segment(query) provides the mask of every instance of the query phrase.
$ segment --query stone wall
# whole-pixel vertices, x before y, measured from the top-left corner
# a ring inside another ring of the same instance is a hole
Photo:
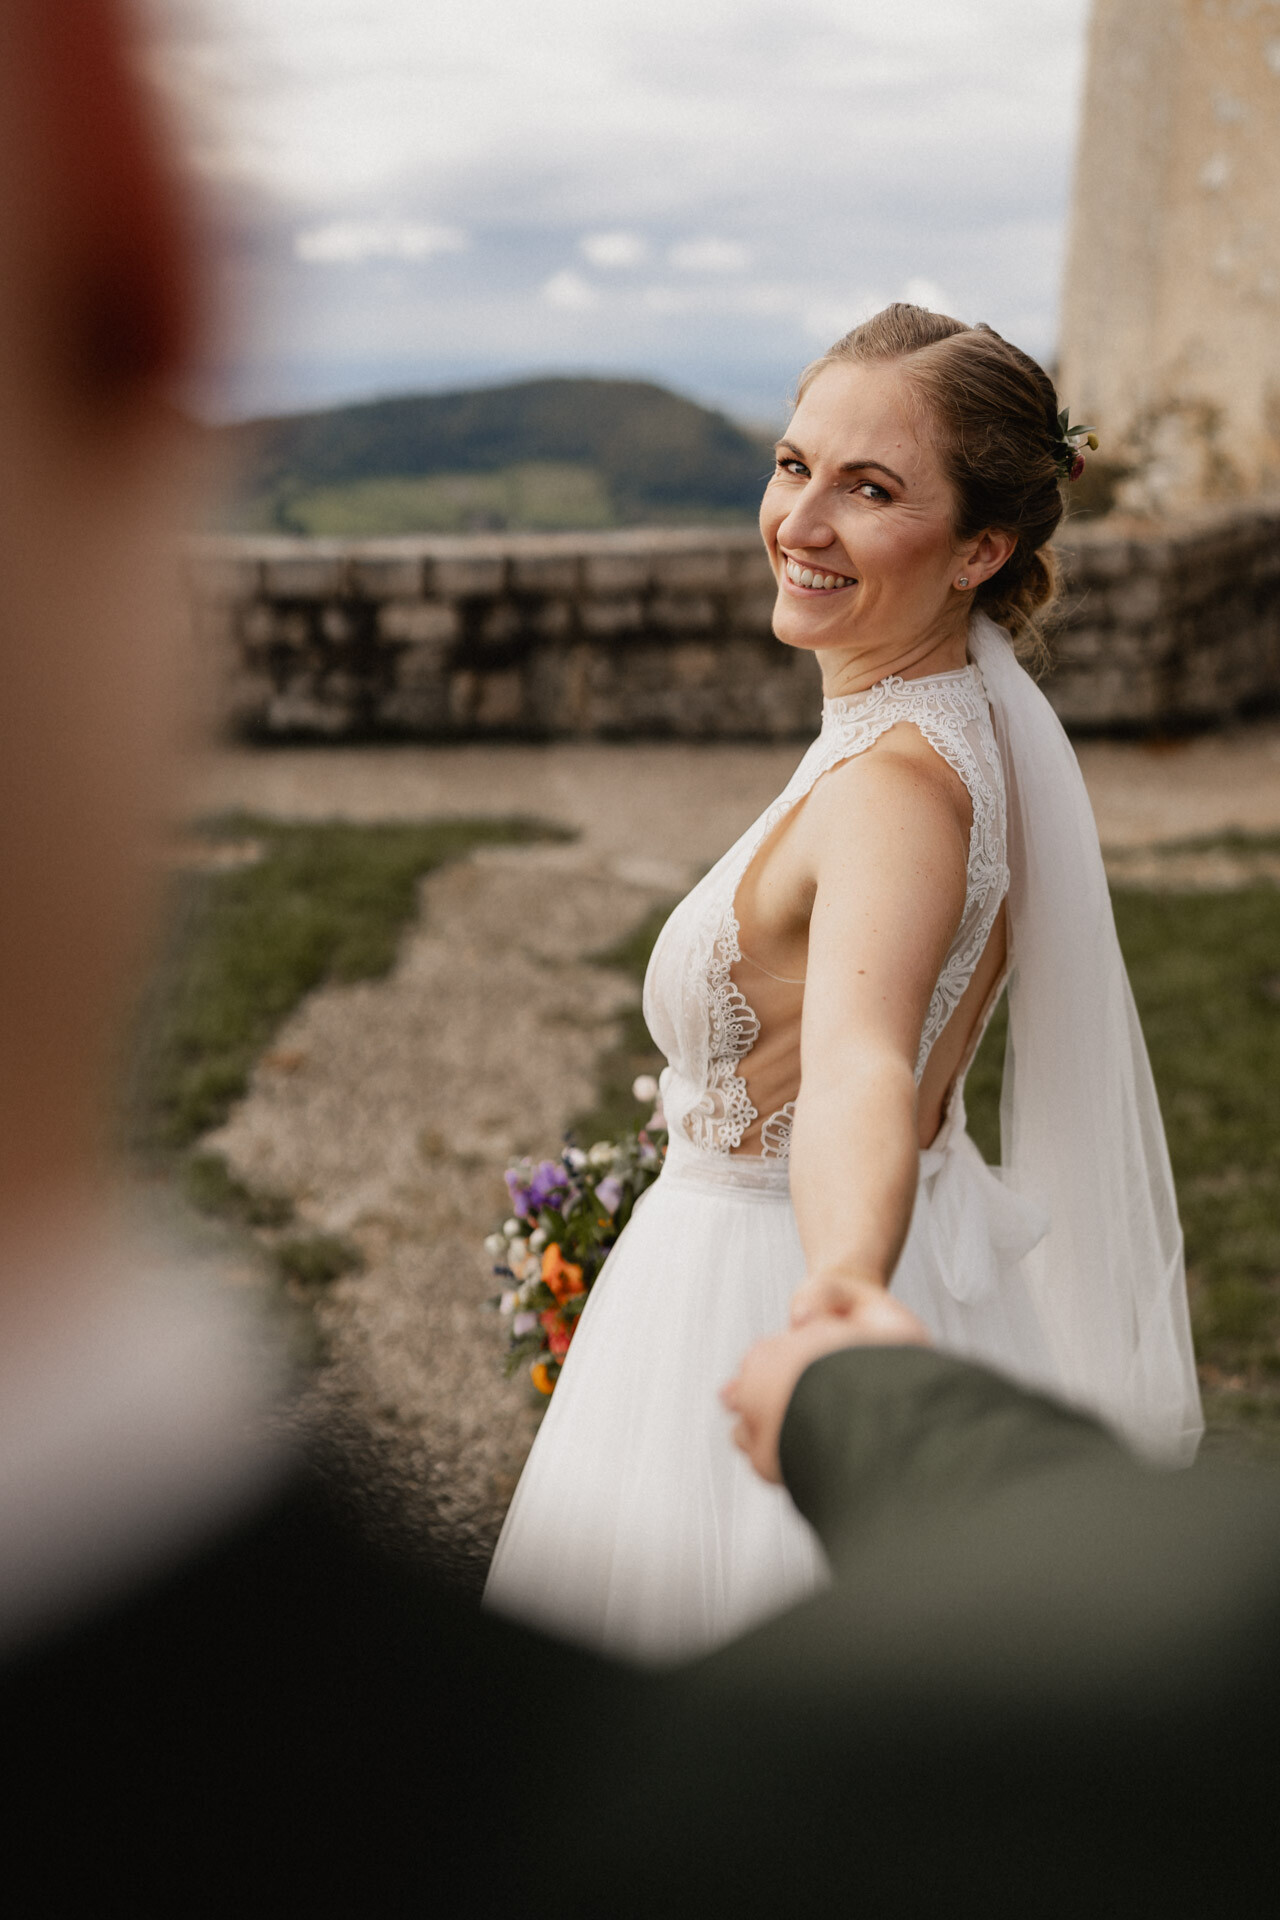
[[[1065,577],[1062,612],[1052,638],[1055,666],[1044,687],[1066,725],[1083,730],[1175,729],[1212,724],[1280,700],[1280,500],[1252,506],[1203,512],[1160,524],[1127,522],[1118,515],[1098,522],[1070,523],[1057,542]]]
[[[811,733],[820,707],[813,662],[771,638],[772,576],[754,531],[737,528],[351,542],[219,537],[198,542],[188,563],[200,645],[217,681],[220,715],[231,731],[252,737],[409,737],[438,739],[586,737],[777,738]],[[1280,696],[1280,503],[1150,527],[1113,520],[1073,525],[1059,542],[1067,589],[1047,691],[1067,723],[1080,728],[1167,728],[1211,722]]]

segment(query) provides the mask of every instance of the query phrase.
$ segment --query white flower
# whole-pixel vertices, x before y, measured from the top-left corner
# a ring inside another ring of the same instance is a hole
[[[535,1331],[538,1325],[538,1314],[526,1311],[517,1314],[512,1323],[512,1331],[514,1336],[519,1338]]]
[[[632,1088],[633,1097],[640,1103],[651,1103],[656,1100],[659,1091],[657,1079],[651,1075],[645,1074],[637,1077],[633,1083]]]
[[[529,1237],[528,1245],[531,1253],[538,1254],[546,1247],[548,1237],[545,1230],[538,1228]]]
[[[507,1249],[507,1240],[504,1234],[495,1232],[487,1236],[484,1241],[484,1251],[492,1258],[497,1259],[505,1256]]]
[[[574,1171],[579,1171],[587,1165],[588,1155],[578,1147],[568,1147],[563,1156],[566,1164]]]
[[[502,1294],[499,1306],[500,1312],[505,1316],[513,1314],[518,1306],[518,1293],[513,1290],[507,1290]]]
[[[523,1262],[529,1250],[528,1240],[521,1236],[517,1236],[509,1241],[509,1258],[514,1262]]]
[[[508,1241],[513,1240],[521,1236],[523,1229],[522,1222],[515,1217],[511,1217],[504,1224],[502,1231]]]
[[[591,1166],[598,1168],[608,1167],[613,1164],[615,1149],[612,1143],[602,1141],[597,1143],[589,1150],[588,1160]]]

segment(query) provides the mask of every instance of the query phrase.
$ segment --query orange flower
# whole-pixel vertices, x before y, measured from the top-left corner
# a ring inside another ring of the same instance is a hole
[[[550,1243],[542,1253],[541,1278],[558,1302],[562,1303],[567,1299],[586,1291],[582,1278],[581,1266],[564,1261],[558,1243]]]
[[[552,1308],[544,1311],[540,1316],[540,1322],[547,1336],[547,1344],[553,1360],[562,1362],[568,1350],[577,1322],[576,1316],[568,1322],[562,1319],[559,1308]]]
[[[531,1378],[536,1389],[545,1396],[550,1396],[554,1389],[554,1381],[545,1362],[539,1360],[531,1368]]]

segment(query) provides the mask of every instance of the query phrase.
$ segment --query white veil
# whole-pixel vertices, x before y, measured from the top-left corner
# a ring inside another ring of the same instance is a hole
[[[992,708],[1008,791],[1009,925],[1009,1032],[1000,1109],[1004,1180],[1048,1211],[1051,1227],[1022,1263],[1063,1393],[1116,1426],[1148,1456],[1175,1463],[1191,1459],[1203,1427],[1187,1311],[1182,1236],[1156,1089],[1120,949],[1093,815],[1076,757],[1050,704],[1016,659],[1007,633],[981,612],[972,621],[970,647]]]

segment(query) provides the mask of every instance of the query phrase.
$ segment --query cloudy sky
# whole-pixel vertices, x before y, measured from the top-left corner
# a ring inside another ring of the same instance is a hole
[[[756,422],[776,420],[796,369],[870,308],[901,295],[991,322],[1039,355],[1052,354],[1088,0],[533,0],[151,0],[163,35],[152,57],[225,230],[229,339],[210,405],[225,413],[285,410],[352,397],[499,380],[547,370],[649,375]]]

